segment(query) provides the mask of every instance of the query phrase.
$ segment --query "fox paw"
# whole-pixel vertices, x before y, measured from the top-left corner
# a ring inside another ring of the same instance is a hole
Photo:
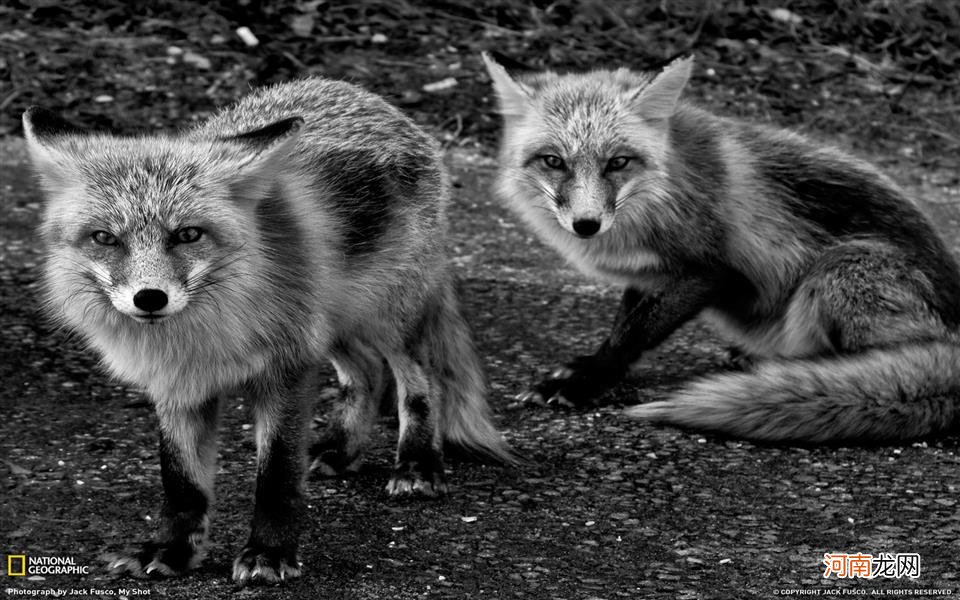
[[[622,373],[618,373],[593,355],[578,357],[566,365],[557,369],[530,390],[519,395],[516,400],[522,405],[532,405],[570,408],[591,404],[608,389],[617,383]]]
[[[311,472],[315,471],[326,477],[336,477],[359,471],[362,464],[362,457],[357,452],[349,456],[344,449],[346,442],[342,436],[325,433],[321,433],[316,441],[310,446],[309,455],[312,460],[309,468]]]
[[[730,368],[740,371],[751,371],[757,364],[757,358],[734,346],[729,346],[727,350],[727,363]]]
[[[232,575],[234,582],[241,586],[249,584],[275,584],[298,578],[302,575],[302,564],[298,559],[295,552],[291,552],[280,548],[271,548],[248,545],[241,552],[234,561]]]
[[[394,473],[386,487],[388,494],[393,497],[423,496],[428,497],[437,497],[445,495],[448,490],[443,470],[442,464],[434,468],[421,468],[415,461],[399,464],[394,470]]]
[[[204,553],[193,548],[186,542],[170,542],[166,543],[154,542],[149,542],[144,544],[138,552],[124,553],[108,553],[102,557],[107,563],[107,570],[111,573],[117,575],[130,575],[137,578],[154,577],[172,577],[181,575],[198,565],[201,561]]]
[[[358,472],[362,464],[362,458],[358,457],[351,461],[343,460],[341,455],[331,451],[329,452],[323,452],[317,455],[311,455],[313,459],[308,470],[312,472],[317,472],[326,477],[339,477]]]

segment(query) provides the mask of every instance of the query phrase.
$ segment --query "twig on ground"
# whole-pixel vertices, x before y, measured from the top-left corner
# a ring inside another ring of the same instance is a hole
[[[461,135],[463,128],[463,119],[461,114],[457,113],[454,117],[446,120],[441,126],[441,130],[445,129],[447,125],[452,122],[456,122],[456,128],[449,139],[444,141],[443,148],[445,149],[452,145]]]
[[[17,88],[7,95],[0,104],[0,111],[4,110],[10,103],[22,93],[22,88]]]
[[[308,67],[301,61],[288,51],[285,51],[281,54],[286,58],[299,69],[302,71],[307,71]]]
[[[480,25],[500,32],[506,34],[517,36],[524,36],[523,32],[516,31],[502,26],[478,19],[473,19],[452,14],[448,12],[440,10],[436,10],[437,13],[444,18]]]
[[[925,107],[917,110],[917,114],[926,115],[933,115],[948,114],[956,112],[960,112],[960,105],[950,105],[952,106],[938,107]]]
[[[373,60],[374,63],[386,66],[394,66],[412,68],[420,69],[424,68],[424,64],[410,61],[383,59],[378,58]]]

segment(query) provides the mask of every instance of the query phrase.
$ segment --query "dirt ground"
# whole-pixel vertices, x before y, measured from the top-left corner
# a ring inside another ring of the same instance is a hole
[[[258,598],[589,598],[738,599],[798,594],[934,596],[921,590],[960,593],[959,437],[900,445],[815,448],[763,446],[633,422],[620,416],[622,406],[657,398],[692,376],[726,368],[723,343],[696,323],[675,334],[597,408],[561,412],[510,407],[513,396],[555,364],[595,346],[612,320],[619,292],[584,279],[533,238],[489,193],[496,123],[477,53],[482,48],[513,50],[519,58],[539,65],[650,64],[691,47],[701,57],[691,94],[717,111],[800,128],[873,158],[918,197],[956,253],[960,255],[960,188],[955,118],[959,87],[947,67],[957,64],[950,11],[924,2],[905,3],[925,16],[888,31],[875,31],[890,18],[890,2],[861,3],[864,13],[846,13],[847,37],[810,3],[789,3],[789,15],[770,16],[777,5],[735,3],[705,11],[665,2],[612,5],[606,13],[599,3],[491,3],[469,10],[459,3],[235,3],[153,3],[149,13],[134,15],[122,4],[30,1],[0,8],[0,180],[0,555],[72,557],[89,575],[49,575],[42,579],[9,577],[7,560],[0,563],[0,589],[9,597],[61,588],[69,597]],[[155,417],[141,395],[108,379],[78,341],[51,329],[37,314],[39,192],[28,171],[16,119],[25,106],[38,102],[90,127],[182,127],[241,93],[248,84],[294,77],[311,71],[346,77],[387,95],[445,142],[456,187],[451,216],[454,257],[465,311],[485,360],[498,422],[515,448],[532,463],[516,469],[453,463],[449,498],[437,501],[392,502],[384,492],[396,436],[388,422],[359,475],[343,479],[309,479],[310,517],[303,540],[304,579],[283,588],[235,589],[229,579],[231,559],[245,541],[252,508],[254,443],[247,408],[239,398],[226,403],[211,553],[201,570],[177,581],[112,580],[98,557],[156,532],[161,491]],[[824,579],[822,559],[827,552],[916,553],[922,562],[918,579]],[[260,46],[247,48],[233,31],[243,24],[262,37]],[[452,77],[458,82],[443,92],[427,92],[421,87]],[[896,40],[882,52],[859,31]],[[861,60],[838,55],[836,48],[855,51]]]

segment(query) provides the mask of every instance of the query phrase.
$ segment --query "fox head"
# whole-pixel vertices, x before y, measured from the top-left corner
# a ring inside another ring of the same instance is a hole
[[[629,202],[643,201],[645,196],[655,196],[666,182],[665,164],[669,156],[669,123],[691,72],[692,58],[675,59],[657,74],[639,73],[625,69],[596,71],[583,74],[527,73],[514,74],[486,53],[482,56],[494,85],[504,123],[499,191],[532,222],[542,221],[544,211],[549,211],[564,230],[582,239],[601,235],[615,225],[618,211]]]
[[[87,133],[70,125],[49,111],[33,107],[22,116],[30,157],[46,196],[45,213],[41,233],[47,249],[45,276],[47,307],[55,319],[82,330],[99,325],[134,323],[159,325],[181,319],[191,311],[217,311],[217,303],[230,302],[230,294],[237,291],[235,279],[257,258],[249,249],[257,244],[255,204],[272,191],[282,161],[289,155],[303,120],[293,117],[250,132],[221,139],[207,140],[184,137],[124,137]]]

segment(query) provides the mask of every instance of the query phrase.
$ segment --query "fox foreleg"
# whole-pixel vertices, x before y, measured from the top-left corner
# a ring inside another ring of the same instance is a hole
[[[161,521],[162,532],[156,540],[144,543],[138,552],[107,555],[108,569],[115,573],[128,573],[138,577],[146,576],[161,577],[181,574],[199,565],[207,551],[209,520],[208,513],[213,500],[213,488],[216,458],[216,437],[219,399],[212,398],[195,406],[184,406],[172,403],[158,402],[157,407],[160,429],[161,474],[164,493]]]
[[[309,368],[299,372],[289,373],[280,381],[263,385],[263,389],[252,390],[257,452],[257,473],[254,511],[249,540],[234,561],[233,578],[238,584],[255,583],[278,583],[299,577],[301,572],[298,550],[300,533],[306,510],[304,483],[307,466],[307,442],[313,395],[316,384],[316,369]]]
[[[593,354],[578,357],[554,371],[546,378],[520,397],[521,402],[571,407],[594,401],[607,390],[617,384],[645,351],[657,346],[679,327],[699,313],[707,304],[716,287],[712,279],[689,277],[673,280],[656,291],[646,292],[631,288],[625,290],[609,336]]]

